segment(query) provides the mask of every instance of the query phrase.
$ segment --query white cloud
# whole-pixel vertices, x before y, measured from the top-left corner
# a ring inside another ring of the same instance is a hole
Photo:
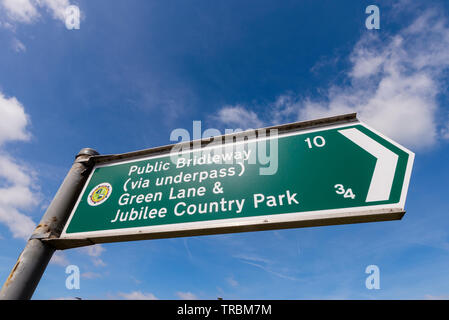
[[[30,236],[34,228],[35,224],[30,217],[20,211],[27,209],[39,203],[39,197],[35,194],[37,192],[33,186],[33,174],[29,169],[14,162],[9,156],[2,154],[0,158],[0,222],[5,223],[16,238],[26,238]]]
[[[28,140],[30,136],[26,129],[29,122],[29,117],[25,112],[24,108],[20,102],[14,97],[7,98],[0,91],[0,115],[1,113],[0,122],[0,147],[5,141],[24,140]]]
[[[35,202],[32,199],[25,197],[19,201],[12,196],[15,194],[25,193],[27,186],[31,184],[32,180],[31,174],[27,172],[28,169],[23,167],[16,163],[9,157],[5,155],[0,155],[0,175],[3,179],[2,181],[4,186],[8,185],[8,188],[5,188],[1,194],[0,192],[0,203],[7,205],[15,205],[22,208],[27,207]]]
[[[438,103],[438,96],[448,89],[443,80],[449,67],[449,28],[446,18],[440,15],[437,11],[429,10],[420,15],[414,22],[394,35],[381,38],[386,33],[365,33],[354,47],[349,58],[350,66],[346,73],[345,85],[334,85],[324,90],[320,90],[321,98],[305,97],[298,93],[288,93],[280,95],[264,113],[268,124],[278,124],[301,120],[306,120],[348,113],[357,112],[359,119],[402,144],[415,149],[425,149],[434,145],[441,139],[449,139],[449,119],[441,122],[438,117],[441,107]],[[263,126],[263,122],[254,112],[246,110],[243,106],[239,105],[234,107],[224,106],[215,118],[226,124]]]
[[[357,112],[360,119],[394,139],[408,146],[420,149],[434,145],[439,137],[437,115],[438,108],[437,95],[445,89],[441,79],[443,72],[449,68],[449,28],[446,20],[433,11],[427,11],[406,28],[383,41],[376,35],[366,35],[356,45],[350,57],[352,67],[348,74],[350,86],[334,86],[329,89],[324,100],[298,99],[292,104],[286,104],[283,108],[297,109],[298,119],[309,119],[352,112]]]
[[[216,120],[226,125],[236,127],[243,128],[241,129],[257,128],[262,127],[263,123],[258,117],[256,113],[252,111],[247,110],[243,107],[239,105],[234,106],[226,106],[222,108],[214,118]]]
[[[21,238],[26,240],[31,234],[35,226],[35,224],[31,218],[22,213],[16,209],[12,207],[6,207],[0,204],[0,223],[4,224],[9,228],[12,233],[14,238]]]
[[[158,299],[154,294],[150,293],[144,293],[140,291],[132,291],[134,292],[127,293],[119,292],[118,295],[119,296],[126,300],[158,300]]]
[[[71,5],[69,1],[70,0],[37,0],[37,4],[42,7],[46,7],[46,8],[52,15],[54,19],[58,19],[62,21],[63,22],[65,22],[65,11],[68,6]]]
[[[182,300],[196,300],[199,298],[196,295],[190,292],[176,292],[176,296]]]
[[[65,11],[67,7],[71,5],[70,0],[0,0],[0,9],[2,8],[6,12],[6,16],[11,22],[26,23],[28,24],[36,22],[41,16],[40,10],[43,9],[50,13],[53,18],[61,21],[65,23]]]
[[[7,14],[8,18],[14,21],[26,23],[30,23],[36,20],[40,16],[35,5],[35,1],[31,0],[1,0],[0,4],[5,10]]]
[[[20,238],[27,239],[31,234],[35,226],[35,222],[22,211],[28,209],[40,203],[39,194],[35,182],[35,173],[29,168],[23,164],[19,164],[17,160],[12,158],[4,149],[4,144],[13,141],[27,140],[31,137],[26,128],[29,123],[29,118],[20,102],[15,97],[7,98],[0,91],[0,222],[6,225],[10,230],[15,238]]]

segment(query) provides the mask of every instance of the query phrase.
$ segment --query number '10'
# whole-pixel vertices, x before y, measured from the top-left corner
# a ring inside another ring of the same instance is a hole
[[[305,142],[307,142],[309,149],[313,148],[313,146],[319,147],[323,147],[324,146],[326,142],[324,138],[321,136],[315,136],[312,140],[309,138],[305,139]]]

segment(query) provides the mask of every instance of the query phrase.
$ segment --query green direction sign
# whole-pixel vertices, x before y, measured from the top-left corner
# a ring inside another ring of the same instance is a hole
[[[129,159],[125,157],[117,161],[96,164],[59,239],[72,240],[88,239],[92,243],[261,230],[346,223],[400,219],[404,213],[404,206],[414,157],[413,153],[360,122],[354,121],[348,123],[330,124],[318,128],[284,131],[278,134],[222,144],[212,144],[197,150],[180,150],[176,153],[166,153]]]

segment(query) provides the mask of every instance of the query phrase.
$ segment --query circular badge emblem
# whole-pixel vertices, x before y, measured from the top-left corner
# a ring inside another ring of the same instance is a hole
[[[105,202],[108,198],[112,192],[112,186],[108,183],[101,183],[92,189],[88,196],[87,201],[90,206],[96,206],[101,204]]]

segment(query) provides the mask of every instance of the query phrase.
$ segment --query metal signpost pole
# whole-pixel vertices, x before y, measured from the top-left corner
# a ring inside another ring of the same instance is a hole
[[[47,265],[56,249],[48,243],[41,240],[59,236],[83,187],[93,166],[93,156],[99,155],[97,151],[89,148],[84,148],[77,155],[75,161],[43,217],[31,236],[7,279],[4,284],[0,292],[0,299],[5,300],[30,299],[34,292]]]

